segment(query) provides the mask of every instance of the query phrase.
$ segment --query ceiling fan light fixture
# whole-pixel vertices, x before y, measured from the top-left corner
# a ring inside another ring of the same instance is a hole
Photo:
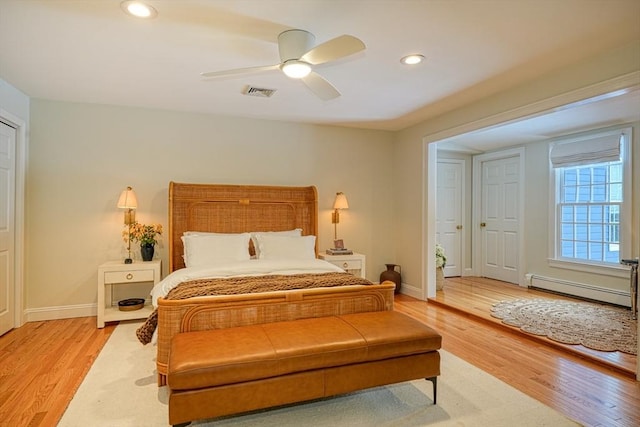
[[[422,62],[425,58],[423,55],[419,54],[413,54],[405,56],[399,61],[403,64],[408,65],[416,65]]]
[[[121,7],[126,13],[135,17],[142,18],[153,18],[157,16],[157,10],[150,5],[142,1],[134,0],[126,0],[121,3]]]
[[[311,66],[307,63],[303,61],[295,60],[289,60],[284,63],[281,68],[284,73],[290,78],[299,79],[306,77],[311,71]]]

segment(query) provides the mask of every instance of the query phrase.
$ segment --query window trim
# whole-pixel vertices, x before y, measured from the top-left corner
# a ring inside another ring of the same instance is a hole
[[[553,167],[548,156],[549,178],[549,213],[548,266],[553,267],[617,277],[628,277],[628,269],[621,265],[558,257],[557,248],[558,229],[557,206],[560,200],[559,183],[557,177],[559,172]],[[551,140],[548,145],[549,155],[553,145],[557,143],[576,142],[587,139],[617,134],[623,134],[624,142],[621,153],[623,157],[623,199],[621,215],[625,220],[620,223],[620,233],[622,237],[631,236],[632,224],[632,193],[632,146],[633,140],[632,127],[629,123],[620,126],[590,131]],[[632,247],[631,237],[620,240],[620,258],[630,258]]]

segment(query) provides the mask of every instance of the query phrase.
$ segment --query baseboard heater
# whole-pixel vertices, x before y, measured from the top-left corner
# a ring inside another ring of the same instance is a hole
[[[526,276],[530,287],[538,288],[589,299],[627,307],[631,307],[631,302],[630,291],[624,291],[575,282],[532,274],[527,274]]]

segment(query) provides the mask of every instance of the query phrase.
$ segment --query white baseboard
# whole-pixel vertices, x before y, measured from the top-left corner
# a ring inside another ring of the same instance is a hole
[[[576,296],[623,306],[630,307],[631,303],[630,291],[623,291],[570,281],[532,274],[525,275],[531,286],[552,291]]]
[[[24,313],[25,322],[41,321],[52,320],[57,320],[69,318],[86,317],[97,316],[97,304],[84,304],[69,306],[46,307],[33,309],[27,309]]]
[[[418,299],[422,299],[422,293],[421,289],[410,286],[404,283],[403,282],[400,289],[400,293]]]
[[[401,283],[400,292],[400,294],[403,294],[418,299],[422,299],[422,293],[420,289],[408,285],[404,283]],[[379,284],[381,282],[374,282]]]

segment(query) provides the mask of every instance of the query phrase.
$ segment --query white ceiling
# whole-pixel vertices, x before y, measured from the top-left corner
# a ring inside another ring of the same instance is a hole
[[[629,91],[618,91],[611,94],[584,101],[529,118],[453,137],[438,143],[438,149],[474,154],[497,150],[507,147],[521,145],[528,143],[546,140],[574,133],[621,124],[640,121],[640,89]]]
[[[290,121],[333,124],[375,129],[398,130],[542,75],[553,70],[640,39],[640,0],[177,0],[148,0],[159,12],[155,19],[144,21],[124,14],[118,0],[0,0],[0,77],[32,97],[69,101],[143,107]],[[314,33],[318,44],[343,34],[355,35],[365,43],[368,49],[347,59],[317,67],[316,71],[333,83],[343,96],[327,102],[317,98],[300,82],[289,79],[278,71],[212,80],[201,79],[201,72],[278,63],[277,35],[282,31],[296,27]],[[248,85],[278,90],[271,98],[248,97],[241,92]],[[401,56],[416,52],[426,55],[425,63],[412,68],[399,63]],[[539,123],[525,130],[529,137],[537,138],[560,131],[558,125],[542,132]],[[490,138],[507,138],[495,132]]]

